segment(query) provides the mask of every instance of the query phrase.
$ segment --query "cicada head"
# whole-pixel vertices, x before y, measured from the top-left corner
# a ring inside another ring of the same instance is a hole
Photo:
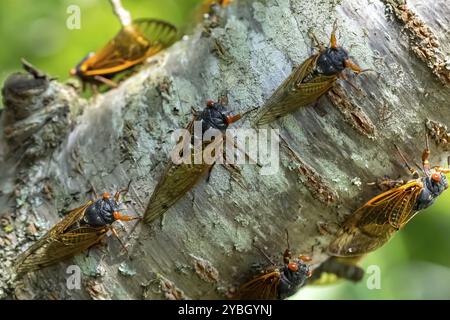
[[[120,216],[119,210],[120,204],[108,193],[104,193],[101,198],[96,200],[86,209],[85,214],[83,218],[83,222],[87,225],[97,227],[104,226],[112,224],[114,221],[119,220]]]
[[[284,266],[281,270],[281,275],[279,284],[278,288],[278,292],[280,299],[283,299],[290,296],[294,294],[304,285],[306,281],[311,275],[310,269],[308,265],[304,263],[304,260],[300,259],[295,259],[284,265]]]
[[[316,63],[316,67],[319,73],[325,75],[329,76],[338,74],[348,67],[351,62],[348,53],[344,48],[340,47],[329,47],[324,50],[319,56]]]
[[[209,128],[217,129],[221,131],[225,131],[229,125],[235,122],[241,118],[241,116],[230,111],[227,111],[225,107],[221,104],[210,100],[207,103],[207,107],[202,112],[200,116],[200,120],[202,121],[202,130],[204,134]]]
[[[433,204],[435,199],[443,193],[448,187],[448,182],[447,178],[445,174],[440,172],[435,172],[430,175],[423,178],[423,188],[420,194],[416,204],[416,209],[421,210],[427,208]]]
[[[82,78],[85,76],[85,72],[88,70],[88,66],[85,62],[95,54],[92,52],[91,52],[80,61],[75,67],[70,70],[70,75],[72,76],[76,76],[80,78]]]
[[[447,178],[445,174],[440,172],[435,172],[430,175],[430,176],[426,178],[427,182],[426,181],[427,187],[434,195],[439,196],[442,192],[448,188],[448,182]]]

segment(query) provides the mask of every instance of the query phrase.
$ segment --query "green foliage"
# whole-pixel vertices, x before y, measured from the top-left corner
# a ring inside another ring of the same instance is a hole
[[[90,52],[94,51],[101,47],[119,31],[120,23],[113,13],[109,0],[61,0],[57,1],[47,0],[40,1],[24,0],[1,0],[0,5],[0,38],[3,44],[3,48],[0,52],[0,84],[12,72],[21,69],[20,58],[25,58],[39,68],[61,80],[69,79],[69,70]],[[133,19],[145,17],[162,19],[172,23],[181,28],[191,19],[194,10],[202,0],[122,0],[123,6],[131,12]],[[81,29],[70,30],[66,25],[66,21],[69,16],[67,10],[70,5],[78,5],[81,11]]]

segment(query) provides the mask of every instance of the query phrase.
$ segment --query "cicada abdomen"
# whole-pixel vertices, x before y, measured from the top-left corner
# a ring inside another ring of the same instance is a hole
[[[253,123],[257,126],[261,126],[272,122],[295,111],[299,108],[310,104],[316,101],[331,89],[338,78],[345,69],[349,68],[358,73],[362,71],[356,64],[351,61],[346,50],[337,45],[334,27],[331,37],[331,42],[330,47],[324,48],[320,45],[320,53],[311,56],[307,59],[298,67],[293,72],[276,90],[265,104],[259,111]]]
[[[450,173],[450,169],[445,169],[441,167],[431,167],[429,161],[430,152],[427,138],[427,146],[422,155],[422,168],[424,173],[422,177],[412,168],[398,148],[397,149],[406,166],[413,175],[413,179],[399,186],[394,187],[370,200],[350,216],[346,220],[329,246],[328,251],[331,256],[352,257],[364,255],[379,248],[389,241],[396,232],[404,227],[419,211],[432,205],[436,198],[440,196],[448,187],[448,181],[445,174]],[[392,181],[392,185],[396,185],[398,181]]]
[[[105,193],[99,198],[94,201],[90,201],[83,205],[70,211],[61,221],[56,224],[41,238],[19,256],[16,262],[16,273],[19,278],[29,272],[38,270],[65,260],[99,243],[106,235],[109,229],[115,232],[111,225],[115,221],[119,220],[124,221],[129,221],[136,218],[121,214],[119,198],[121,192],[117,192],[115,196],[111,197],[108,193]]]
[[[70,73],[75,76],[79,77],[84,83],[88,82],[97,84],[102,83],[111,86],[116,86],[115,82],[111,80],[114,75],[143,62],[151,56],[172,45],[177,39],[177,31],[176,27],[169,23],[163,21],[151,19],[136,19],[131,25],[123,27],[115,37],[111,40],[101,49],[94,53],[90,54],[81,61]]]
[[[308,279],[308,285],[328,285],[333,284],[337,281],[341,279],[349,280],[354,282],[358,282],[362,280],[364,276],[365,271],[358,264],[362,257],[358,256],[359,257],[330,257],[316,268],[314,269],[314,273],[311,278]]]
[[[200,134],[202,135],[210,129],[214,129],[219,131],[224,134],[229,125],[241,118],[240,115],[235,115],[231,112],[226,110],[222,104],[208,101],[207,106],[201,113],[195,116],[193,121],[188,125],[187,130],[189,134],[188,142],[189,144],[188,149],[191,154],[185,155],[180,150],[180,157],[186,157],[186,161],[178,163],[170,162],[161,179],[156,186],[150,200],[144,216],[144,221],[150,223],[165,212],[190,190],[194,187],[201,178],[207,174],[214,164],[214,157],[219,157],[219,154],[212,154],[212,158],[208,161],[204,161],[204,151],[213,143],[217,145],[224,142],[219,138],[212,141],[203,141],[202,137],[197,137],[202,143],[197,147],[195,143],[194,121],[200,122],[201,130]]]

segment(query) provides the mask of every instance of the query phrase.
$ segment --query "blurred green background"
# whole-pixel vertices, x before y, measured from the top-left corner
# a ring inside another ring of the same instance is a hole
[[[73,67],[88,53],[97,49],[106,43],[121,27],[107,0],[43,0],[39,1],[25,0],[1,0],[0,5],[0,38],[4,47],[0,52],[0,82],[2,83],[8,74],[21,69],[19,58],[23,57],[41,69],[63,80],[67,79],[69,70]],[[450,213],[448,209],[450,202],[450,192],[446,192],[432,208],[421,213],[412,221],[383,248],[368,256],[362,266],[377,265],[381,268],[381,290],[368,290],[365,280],[357,284],[344,282],[326,287],[312,287],[303,289],[295,298],[304,299],[450,299]],[[123,4],[132,14],[133,18],[146,17],[165,19],[180,27],[189,23],[202,0],[123,0]],[[66,27],[67,9],[71,5],[78,5],[81,10],[81,29],[70,30]]]
[[[39,1],[25,0],[0,0],[0,38],[2,42],[2,50],[0,50],[0,84],[12,72],[21,69],[20,58],[25,58],[34,65],[59,79],[64,80],[69,77],[69,70],[90,52],[95,51],[104,45],[120,30],[120,23],[113,13],[109,0],[43,0]],[[146,17],[165,19],[180,28],[192,20],[196,8],[201,4],[203,0],[122,0],[123,6],[131,12],[133,19]],[[68,8],[71,4],[79,6],[81,14],[81,29],[75,29],[71,30],[66,27],[66,21],[69,17]]]

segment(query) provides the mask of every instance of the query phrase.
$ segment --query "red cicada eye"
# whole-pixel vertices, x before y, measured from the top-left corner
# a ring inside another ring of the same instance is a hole
[[[208,100],[206,105],[208,106],[206,107],[212,108],[214,105],[214,101],[212,100]]]
[[[298,264],[293,262],[290,262],[288,265],[288,269],[293,272],[297,272],[298,270]]]
[[[436,173],[435,173],[431,175],[431,178],[434,182],[439,183],[441,182],[441,178],[440,174]]]
[[[108,192],[104,192],[102,195],[103,200],[104,199],[108,199],[112,197],[111,196]]]

